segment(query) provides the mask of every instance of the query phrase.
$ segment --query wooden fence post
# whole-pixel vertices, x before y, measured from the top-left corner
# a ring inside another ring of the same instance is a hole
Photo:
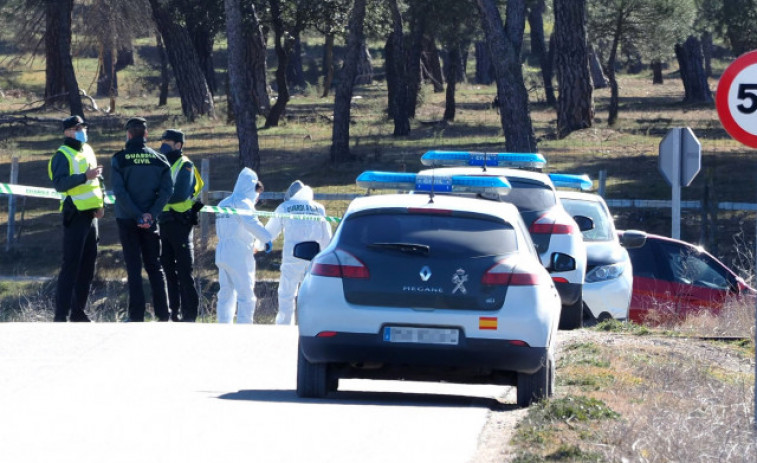
[[[13,248],[15,232],[15,221],[16,199],[16,195],[9,195],[8,204],[8,220],[6,246],[6,252],[9,252]],[[19,159],[17,155],[13,155],[12,159],[10,175],[10,184],[18,184],[18,177]]]
[[[598,192],[599,196],[604,197],[606,189],[607,171],[603,169],[599,171]]]
[[[206,158],[201,160],[201,167],[200,174],[205,186],[201,193],[201,200],[203,204],[208,204],[209,199],[210,183],[209,181],[210,167],[209,159]],[[201,235],[200,239],[202,248],[207,250],[207,247],[209,236],[210,214],[206,213],[200,213],[200,227]]]

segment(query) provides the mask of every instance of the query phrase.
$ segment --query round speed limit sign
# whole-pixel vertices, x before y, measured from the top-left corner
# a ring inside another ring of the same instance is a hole
[[[716,97],[716,106],[721,123],[729,134],[735,139],[748,146],[757,148],[757,51],[751,51],[737,58],[724,72],[719,82]]]

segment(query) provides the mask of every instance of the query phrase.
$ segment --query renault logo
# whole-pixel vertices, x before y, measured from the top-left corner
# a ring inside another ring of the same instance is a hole
[[[422,281],[425,282],[429,280],[432,274],[430,269],[428,266],[424,266],[420,271],[420,276]]]

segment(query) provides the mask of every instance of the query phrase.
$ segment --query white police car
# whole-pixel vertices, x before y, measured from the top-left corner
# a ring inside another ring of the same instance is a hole
[[[582,233],[587,252],[587,271],[583,291],[583,301],[588,315],[599,321],[611,318],[622,320],[628,319],[633,286],[633,275],[631,261],[625,248],[636,248],[644,245],[646,235],[642,232],[631,231],[620,240],[615,229],[613,218],[603,198],[596,194],[571,191],[558,191],[558,195],[565,209],[572,215],[581,215],[592,219],[594,227]]]
[[[554,385],[554,355],[561,300],[549,275],[539,261],[526,227],[516,208],[509,204],[447,195],[421,194],[395,194],[359,197],[350,204],[328,247],[320,251],[316,242],[297,243],[293,255],[313,260],[300,288],[297,303],[299,342],[297,393],[300,397],[321,397],[336,389],[340,378],[397,379],[517,385],[517,402],[521,407],[551,395]],[[509,186],[503,178],[426,178],[412,174],[375,174],[372,181],[383,180],[387,184],[407,185],[408,180],[420,188],[433,182],[455,191],[501,191]]]
[[[585,188],[591,188],[591,181],[585,176],[558,174],[548,174],[522,169],[524,168],[541,169],[547,162],[539,153],[478,153],[443,151],[428,151],[421,158],[423,164],[435,168],[421,171],[423,175],[487,176],[506,177],[512,188],[506,195],[499,195],[498,199],[515,205],[527,226],[543,265],[549,272],[556,285],[562,301],[560,329],[575,329],[583,326],[583,308],[582,295],[586,266],[586,250],[580,231],[591,228],[591,220],[586,217],[573,217],[565,211],[557,197],[555,185]]]

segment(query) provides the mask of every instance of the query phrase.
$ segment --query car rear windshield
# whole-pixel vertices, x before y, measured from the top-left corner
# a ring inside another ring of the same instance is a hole
[[[594,228],[583,232],[583,237],[585,241],[610,241],[615,239],[615,234],[613,229],[612,220],[605,208],[598,202],[573,199],[563,197],[562,202],[563,206],[571,216],[583,216],[591,218],[594,223]]]
[[[544,184],[531,182],[515,179],[508,177],[512,189],[504,199],[504,200],[515,205],[521,212],[526,211],[542,211],[547,210],[555,206],[556,202],[555,192],[550,188]]]
[[[349,218],[342,224],[343,228],[340,239],[340,244],[349,247],[374,247],[378,244],[390,245],[398,243],[428,246],[428,256],[478,256],[501,255],[516,251],[518,246],[516,233],[511,224],[485,216],[469,215],[464,216],[426,213],[389,212],[385,213],[356,214]]]

